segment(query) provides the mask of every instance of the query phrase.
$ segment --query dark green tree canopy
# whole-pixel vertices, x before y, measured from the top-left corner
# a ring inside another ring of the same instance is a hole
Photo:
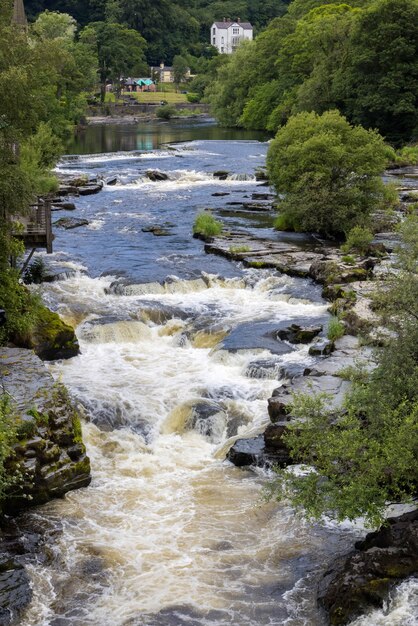
[[[360,126],[353,126],[336,111],[329,111],[320,116],[314,113],[301,113],[291,118],[283,128],[279,130],[269,149],[267,160],[270,179],[279,194],[285,194],[278,208],[286,217],[289,224],[297,230],[314,231],[327,235],[342,235],[358,224],[365,225],[371,211],[384,202],[385,192],[381,176],[391,152],[377,132],[366,130]]]

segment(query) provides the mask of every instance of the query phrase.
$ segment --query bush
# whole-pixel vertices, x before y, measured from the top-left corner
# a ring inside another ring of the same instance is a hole
[[[418,165],[418,144],[413,146],[406,146],[396,152],[395,160],[395,164],[400,167],[408,166],[412,165],[413,166]]]
[[[336,317],[332,317],[329,322],[327,336],[330,341],[335,341],[342,337],[345,332],[345,328],[341,321]]]
[[[279,215],[278,215],[274,222],[274,227],[276,230],[283,231],[294,231],[294,229],[293,225],[289,216],[285,214],[281,214]]]
[[[355,226],[367,224],[370,213],[383,205],[385,201],[385,187],[381,177],[389,158],[395,154],[386,146],[381,136],[375,131],[366,130],[359,126],[353,126],[337,111],[329,111],[320,116],[314,113],[301,113],[290,118],[286,125],[279,130],[269,149],[267,159],[269,178],[278,193],[285,194],[279,205],[280,211],[296,230],[318,232],[325,235],[341,236]]]
[[[222,224],[217,220],[208,212],[204,212],[199,214],[196,218],[193,228],[193,233],[209,237],[212,237],[220,235],[222,231]]]
[[[4,394],[0,396],[0,512],[6,494],[10,487],[18,481],[20,474],[15,472],[11,472],[6,466],[6,463],[12,455],[13,451],[13,446],[17,441],[17,417],[8,395]]]
[[[345,244],[341,248],[342,251],[345,252],[355,251],[361,254],[365,253],[369,247],[373,239],[373,234],[370,230],[357,226],[350,230]]]
[[[44,281],[46,274],[46,268],[44,260],[40,256],[33,261],[25,271],[23,279],[25,284],[40,284]]]
[[[168,120],[174,115],[176,114],[176,109],[172,106],[168,104],[164,104],[157,109],[157,113],[156,114],[158,118]]]
[[[201,99],[200,95],[196,93],[188,93],[187,95],[187,99],[189,103],[200,103]]]

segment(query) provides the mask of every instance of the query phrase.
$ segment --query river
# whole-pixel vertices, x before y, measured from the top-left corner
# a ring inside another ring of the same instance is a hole
[[[271,338],[272,331],[295,321],[326,323],[328,315],[318,287],[305,280],[283,276],[269,270],[245,269],[220,257],[205,255],[202,242],[192,238],[192,225],[198,211],[211,207],[229,229],[240,228],[272,238],[280,237],[271,230],[272,215],[242,211],[229,202],[245,202],[258,190],[253,171],[265,163],[266,137],[255,134],[221,130],[208,121],[91,127],[73,143],[59,165],[60,172],[118,179],[98,195],[76,198],[76,216],[89,219],[89,226],[68,231],[56,228],[55,251],[49,262],[62,269],[62,279],[42,287],[42,298],[77,328],[81,356],[51,365],[52,374],[63,381],[86,414],[84,437],[92,463],[92,485],[28,513],[34,524],[49,528],[48,555],[29,565],[35,598],[21,626],[321,626],[327,622],[315,603],[315,585],[326,566],[337,554],[346,552],[364,531],[361,526],[336,524],[330,519],[314,526],[300,519],[288,504],[264,501],[267,473],[237,469],[225,460],[226,451],[237,437],[260,433],[268,421],[267,399],[281,382],[284,368],[301,370],[312,362],[305,345],[283,349]],[[387,612],[377,611],[362,624],[406,625],[414,610],[407,582]],[[145,175],[146,169],[160,169],[169,175],[167,181],[151,182]],[[160,237],[142,230],[157,225],[168,232]],[[215,170],[229,171],[225,181],[212,178]]]

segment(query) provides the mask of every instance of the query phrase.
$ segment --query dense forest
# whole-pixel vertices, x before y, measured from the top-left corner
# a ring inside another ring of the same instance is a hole
[[[189,52],[197,56],[203,53],[208,46],[210,25],[216,20],[221,20],[226,17],[251,21],[257,32],[264,28],[272,19],[285,13],[289,0],[240,0],[236,1],[188,0],[27,0],[25,4],[30,20],[36,19],[37,14],[45,10],[65,12],[73,16],[81,27],[93,22],[112,20],[138,31],[148,43],[147,60],[150,65],[156,65],[163,61],[170,64],[175,55]]]
[[[344,4],[334,3],[330,0],[293,0],[285,16],[274,20],[254,41],[244,45],[222,65],[209,88],[209,96],[215,115],[224,125],[269,130],[275,133],[292,115],[305,111],[313,111],[319,114],[331,109],[337,109],[352,122],[368,128],[376,128],[392,145],[416,139],[418,125],[418,3],[414,0],[350,0]]]

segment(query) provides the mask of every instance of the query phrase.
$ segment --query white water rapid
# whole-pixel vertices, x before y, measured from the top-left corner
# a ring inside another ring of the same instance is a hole
[[[267,421],[266,400],[277,385],[282,367],[310,364],[306,346],[280,355],[264,349],[230,350],[224,336],[234,328],[244,338],[257,332],[257,325],[286,323],[301,316],[314,321],[324,316],[325,305],[295,298],[290,294],[293,280],[264,272],[247,271],[243,278],[221,279],[206,275],[197,280],[112,287],[110,278],[91,279],[81,273],[48,286],[44,297],[60,304],[61,315],[78,324],[82,355],[52,367],[85,408],[92,421],[83,428],[93,468],[93,486],[39,509],[35,515],[62,520],[62,533],[56,540],[52,565],[32,567],[35,599],[21,626],[95,625],[107,626],[169,624],[305,625],[323,623],[315,610],[309,578],[329,553],[347,546],[337,529],[314,528],[297,519],[290,507],[262,501],[265,478],[236,468],[224,461],[226,451],[237,435],[257,434]],[[270,360],[273,368],[260,367]]]

